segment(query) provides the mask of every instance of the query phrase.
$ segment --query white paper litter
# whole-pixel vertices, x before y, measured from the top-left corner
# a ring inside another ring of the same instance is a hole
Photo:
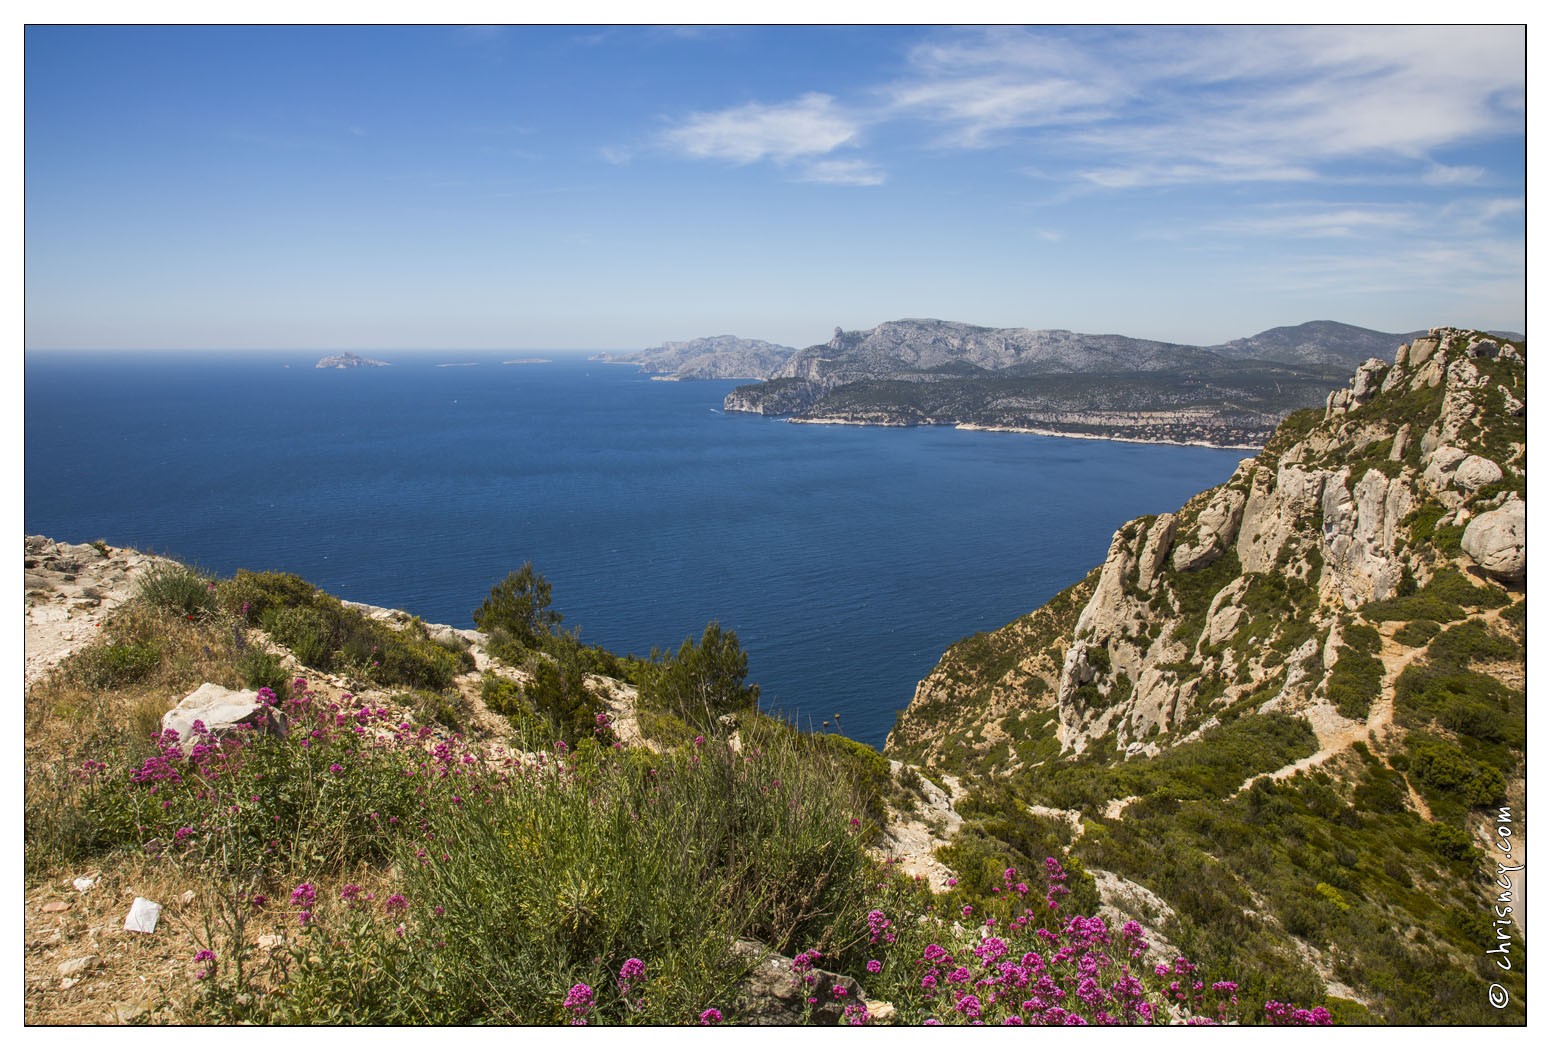
[[[124,925],[124,930],[146,933],[154,933],[159,917],[161,907],[158,903],[136,896]]]
[[[76,890],[83,893],[93,886],[96,881],[96,877],[82,877],[73,880],[73,884]]]

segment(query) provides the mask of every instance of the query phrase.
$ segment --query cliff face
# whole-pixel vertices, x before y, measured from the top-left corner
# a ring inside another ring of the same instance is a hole
[[[1302,712],[1326,706],[1343,624],[1383,618],[1363,609],[1425,584],[1443,567],[1493,579],[1489,587],[1523,587],[1524,361],[1514,346],[1451,329],[1437,329],[1399,350],[1393,365],[1374,358],[1359,367],[1348,388],[1330,394],[1325,411],[1292,420],[1260,456],[1244,461],[1226,484],[1197,497],[1177,513],[1131,522],[1116,533],[1093,597],[1077,619],[1057,690],[1062,747],[1078,751],[1110,731],[1124,750],[1157,752],[1152,738],[1281,683],[1256,706],[1262,711]],[[1460,536],[1448,531],[1471,523],[1492,541],[1463,547]]]
[[[1093,873],[1100,890],[1122,879],[1165,904],[1173,917],[1162,931],[1181,945],[1309,989],[1343,1011],[1393,1022],[1500,1021],[1451,991],[1479,982],[1480,952],[1496,938],[1522,952],[1513,910],[1493,933],[1481,877],[1502,854],[1489,835],[1523,807],[1526,763],[1525,347],[1479,332],[1440,327],[1400,347],[1393,360],[1369,359],[1318,408],[1296,412],[1226,481],[1172,512],[1131,520],[1115,532],[1104,564],[1030,616],[950,647],[899,719],[884,754],[963,781],[965,822],[951,849],[989,868],[1052,836]],[[1514,986],[1510,1013],[1522,1018],[1525,996]],[[1513,852],[1523,852],[1523,831],[1515,825]]]

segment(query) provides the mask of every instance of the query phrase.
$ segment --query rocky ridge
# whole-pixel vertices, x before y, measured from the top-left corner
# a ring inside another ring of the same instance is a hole
[[[1418,1017],[1385,973],[1422,957],[1443,986],[1473,965],[1467,918],[1483,908],[1463,866],[1490,865],[1487,826],[1495,812],[1518,813],[1524,802],[1526,389],[1524,345],[1478,331],[1444,327],[1403,343],[1391,358],[1369,358],[1319,407],[1296,412],[1229,479],[1175,511],[1132,520],[1115,532],[1104,564],[1040,609],[1006,627],[962,640],[946,653],[897,722],[884,754],[976,788],[956,843],[1022,843],[1016,822],[1032,819],[1083,858],[1106,902],[1128,900],[1132,916],[1178,910],[1163,932],[1174,937],[1221,923],[1229,899],[1254,910],[1258,957],[1318,979],[1328,994],[1393,1019]],[[1321,800],[1310,842],[1242,846],[1226,828],[1264,826],[1280,784],[1295,798]],[[1360,912],[1390,917],[1432,948],[1421,950],[1349,936],[1335,917]],[[1201,882],[1165,875],[1179,865],[1202,867],[1217,889],[1200,897]],[[1390,860],[1367,862],[1374,841],[1385,843]],[[1471,841],[1488,851],[1486,861],[1465,851]],[[1114,879],[1129,879],[1137,887],[1121,896]]]
[[[997,329],[931,319],[903,319],[858,332],[835,331],[831,341],[796,352],[767,382],[737,388],[724,398],[724,410],[793,417],[796,421],[912,425],[955,424],[979,428],[1222,445],[1259,445],[1289,410],[1315,401],[1340,375],[1328,367],[1233,359],[1208,349],[1115,335],[1091,335],[1059,330]]]

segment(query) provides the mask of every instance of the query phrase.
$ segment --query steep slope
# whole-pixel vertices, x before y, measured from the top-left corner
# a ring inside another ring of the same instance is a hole
[[[1524,617],[1525,368],[1522,344],[1442,327],[1399,348],[1392,363],[1372,358],[1320,408],[1292,414],[1258,456],[1243,461],[1230,480],[1170,513],[1136,519],[1116,531],[1105,564],[1056,602],[1005,629],[957,644],[920,686],[885,752],[964,779],[982,798],[959,806],[982,849],[1015,849],[1003,824],[1034,806],[1078,830],[1069,846],[1083,862],[1130,878],[1168,901],[1182,917],[1170,934],[1192,952],[1238,960],[1279,959],[1285,982],[1295,971],[1390,1021],[1502,1019],[1476,1013],[1486,986],[1473,973],[1493,934],[1479,879],[1487,864],[1471,845],[1491,808],[1521,806],[1525,750]],[[1447,998],[1450,1007],[1424,1010],[1409,997]],[[1372,924],[1413,934],[1371,938]]]

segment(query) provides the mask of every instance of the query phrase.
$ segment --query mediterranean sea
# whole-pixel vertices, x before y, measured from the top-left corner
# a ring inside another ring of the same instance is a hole
[[[225,576],[240,568],[292,571],[332,594],[464,627],[493,584],[528,560],[553,583],[553,605],[587,642],[639,655],[676,646],[714,619],[739,634],[764,706],[816,728],[839,713],[842,732],[880,748],[896,716],[948,645],[972,632],[994,629],[1034,609],[1104,560],[1112,532],[1130,517],[1175,510],[1192,494],[1226,480],[1245,452],[922,427],[793,426],[779,420],[719,412],[735,381],[653,382],[633,367],[589,361],[580,354],[542,351],[406,353],[362,350],[392,368],[315,370],[321,353],[27,353],[25,370],[25,531],[71,542],[106,541],[169,555]],[[540,356],[549,363],[502,364]]]

